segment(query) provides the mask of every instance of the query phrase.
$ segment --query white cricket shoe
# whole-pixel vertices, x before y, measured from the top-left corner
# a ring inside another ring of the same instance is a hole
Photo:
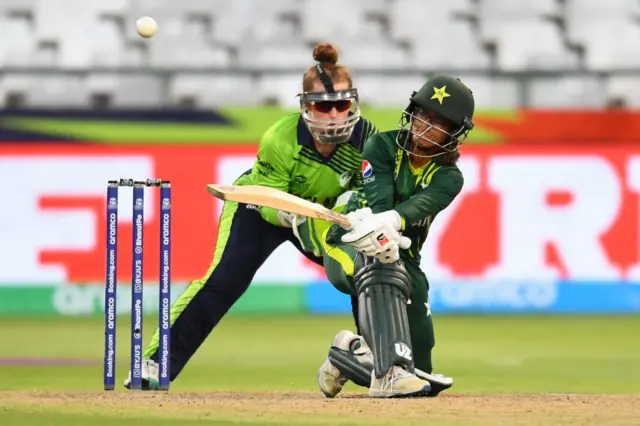
[[[340,371],[329,362],[331,361],[327,358],[320,367],[318,371],[317,379],[320,389],[327,398],[332,398],[341,392],[344,385],[347,381],[346,377],[342,376]]]
[[[373,364],[373,357],[371,352],[363,337],[355,334],[348,330],[342,330],[335,336],[331,346],[346,351],[350,351],[363,363]],[[348,380],[345,376],[343,376],[338,368],[332,365],[328,357],[319,368],[317,376],[318,385],[325,396],[332,398],[341,392],[344,385]],[[358,344],[352,343],[358,339]],[[352,350],[353,345],[357,347]]]
[[[159,389],[159,364],[151,359],[143,359],[141,367],[142,387],[143,390],[155,390]],[[130,389],[131,383],[131,372],[130,370],[128,376],[124,382],[124,386],[128,389]]]
[[[372,371],[371,376],[372,378],[369,390],[369,396],[376,398],[392,398],[411,397],[426,396],[431,389],[430,383],[417,377],[399,366],[393,366],[388,373],[379,379],[375,377],[375,371]]]

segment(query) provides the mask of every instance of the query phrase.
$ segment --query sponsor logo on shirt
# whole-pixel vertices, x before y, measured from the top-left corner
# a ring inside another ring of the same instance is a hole
[[[274,171],[274,167],[268,162],[263,160],[258,157],[256,164],[257,166],[257,172],[261,175],[267,177]]]
[[[365,178],[367,178],[371,176],[373,172],[373,169],[371,165],[367,160],[363,160],[362,165],[362,176]]]
[[[309,188],[309,184],[307,183],[307,179],[305,176],[301,175],[296,175],[298,176],[293,177],[290,187],[290,191],[296,195],[302,194],[302,193],[306,192]]]

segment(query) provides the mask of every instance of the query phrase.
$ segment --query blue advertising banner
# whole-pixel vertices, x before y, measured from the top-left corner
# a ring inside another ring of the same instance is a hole
[[[618,282],[597,282],[567,281],[547,283],[543,282],[501,282],[497,281],[487,282],[473,282],[455,281],[433,286],[430,291],[430,302],[432,311],[438,313],[542,313],[607,314],[640,313],[640,283]],[[351,311],[350,298],[334,289],[328,282],[322,281],[307,285],[307,306],[310,313],[347,313]]]

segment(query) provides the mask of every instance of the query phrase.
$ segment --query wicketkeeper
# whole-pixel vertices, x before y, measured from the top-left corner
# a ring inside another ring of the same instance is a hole
[[[348,68],[337,64],[339,51],[331,44],[318,44],[314,50],[313,57],[318,63],[304,74],[300,96],[301,111],[282,118],[267,130],[261,139],[258,156],[252,168],[236,180],[235,185],[261,185],[279,189],[332,208],[339,195],[347,190],[361,187],[361,153],[365,140],[378,130],[360,115],[359,98]],[[315,250],[303,251],[296,235],[298,226],[305,227],[304,219],[279,210],[225,201],[220,219],[215,251],[211,265],[203,277],[192,282],[171,308],[170,380],[174,380],[221,319],[248,288],[258,270],[268,257],[283,243],[290,242],[317,264],[323,263],[319,244]],[[158,331],[143,355],[142,377],[143,389],[156,389],[158,385]],[[317,233],[329,226],[328,222],[313,222]],[[195,229],[193,238],[202,238]],[[124,386],[129,387],[130,378],[126,378]]]

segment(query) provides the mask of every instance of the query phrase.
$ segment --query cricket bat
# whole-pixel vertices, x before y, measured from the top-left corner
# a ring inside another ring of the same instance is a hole
[[[268,207],[304,216],[325,220],[339,225],[346,229],[352,229],[351,223],[345,215],[335,212],[319,204],[308,201],[280,190],[258,185],[250,185],[244,186],[230,185],[208,184],[207,191],[216,198],[226,201],[232,201],[264,207]]]

